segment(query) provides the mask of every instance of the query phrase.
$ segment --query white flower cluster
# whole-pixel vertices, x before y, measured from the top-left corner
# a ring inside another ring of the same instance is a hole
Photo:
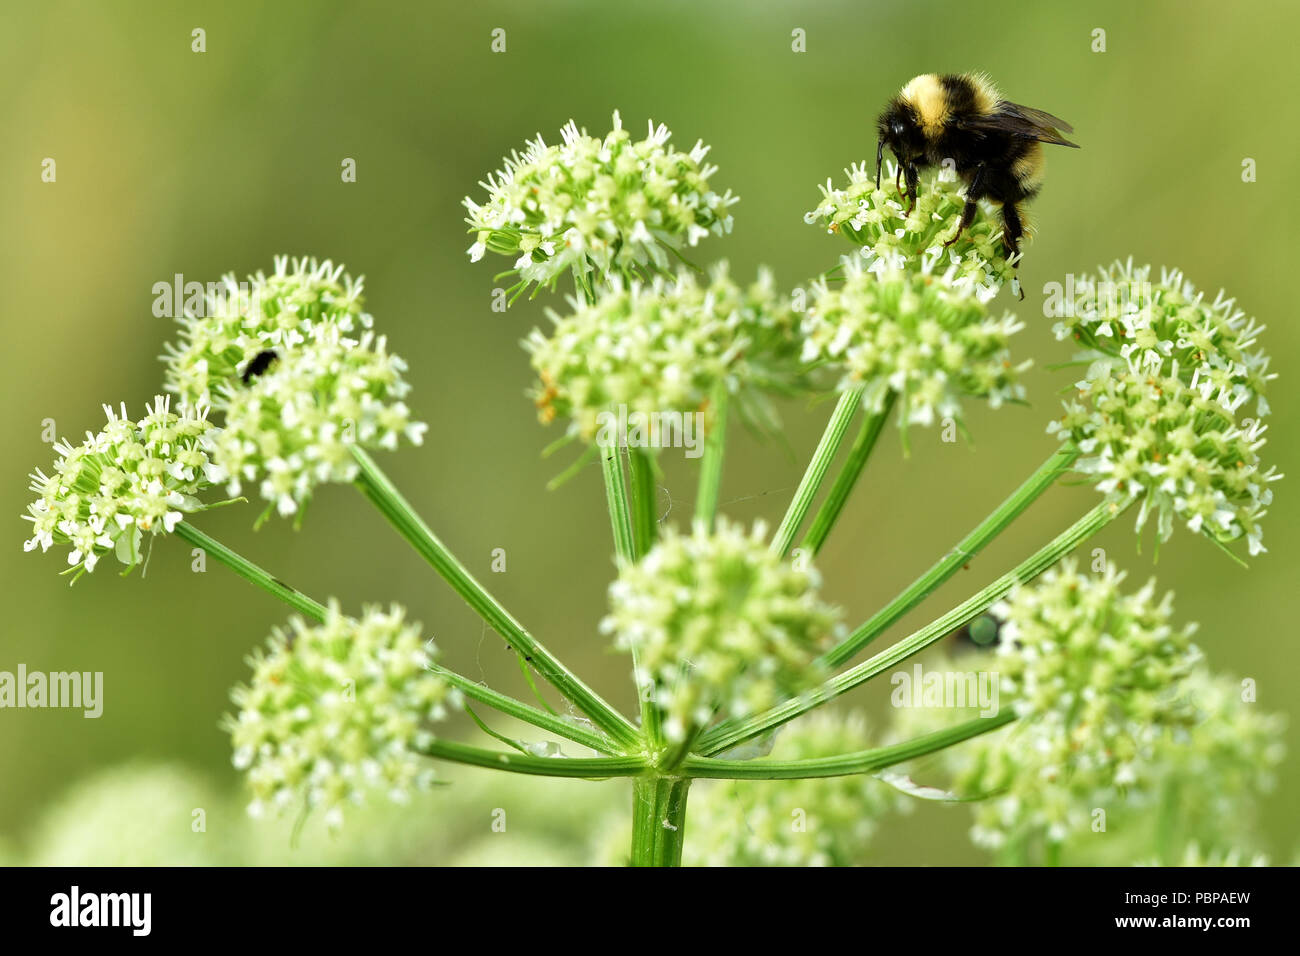
[[[1246,537],[1250,555],[1263,551],[1261,520],[1273,498],[1269,484],[1281,477],[1273,467],[1265,471],[1258,454],[1266,442],[1263,420],[1269,409],[1263,390],[1270,379],[1267,354],[1255,348],[1260,327],[1220,293],[1212,302],[1196,291],[1180,272],[1165,270],[1155,283],[1149,267],[1135,268],[1131,262],[1117,264],[1079,282],[1061,310],[1067,313],[1054,329],[1058,338],[1071,337],[1084,346],[1091,364],[1060,420],[1049,424],[1049,431],[1075,443],[1083,453],[1075,468],[1091,477],[1101,493],[1142,497],[1138,529],[1154,514],[1160,539],[1169,539],[1176,519],[1224,544]]]
[[[514,152],[483,185],[489,197],[481,204],[466,196],[467,221],[477,237],[468,254],[476,262],[488,251],[514,257],[521,290],[532,284],[551,286],[563,273],[572,271],[577,289],[591,291],[594,276],[603,281],[618,273],[630,281],[668,270],[671,255],[710,235],[724,235],[733,227],[728,208],[738,200],[729,191],[719,196],[708,183],[718,168],[704,162],[709,149],[699,142],[686,154],[667,145],[670,134],[666,127],[650,124],[647,138],[634,141],[615,111],[612,131],[602,139],[590,136],[571,122],[562,129],[560,145],[547,145],[539,135],[521,154]]]
[[[820,188],[823,200],[803,217],[808,224],[819,225],[861,247],[861,254],[867,261],[904,259],[915,263],[926,257],[936,259],[953,284],[988,302],[1015,273],[1014,265],[1007,261],[1000,238],[1002,226],[990,203],[981,201],[975,220],[948,248],[943,245],[956,234],[966,199],[962,185],[953,174],[938,172],[925,174],[919,183],[916,205],[906,213],[905,198],[886,181],[877,190],[874,170],[864,162],[846,169],[847,185],[836,189],[830,180]],[[889,162],[884,177],[894,180],[898,167]]]
[[[908,808],[898,791],[870,776],[853,775],[837,777],[765,781],[701,781],[693,786],[690,797],[689,833],[682,861],[688,866],[777,866],[792,867],[861,865],[881,818],[889,812]],[[780,729],[770,757],[785,761],[837,756],[870,748],[873,744],[865,717],[861,713],[838,714],[819,710]]]
[[[44,552],[57,543],[69,545],[68,565],[78,573],[93,571],[101,555],[111,551],[128,569],[139,563],[144,536],[170,533],[185,514],[205,508],[197,497],[211,483],[221,480],[223,473],[212,461],[214,428],[207,421],[207,409],[184,405],[172,412],[170,397],[158,396],[139,421],[129,419],[124,404],[118,413],[106,405],[107,424],[97,433],[87,432],[86,440],[76,447],[64,440],[54,446],[59,457],[50,476],[38,469],[32,474],[31,490],[38,495],[24,517],[33,523],[33,535],[23,546],[28,552],[39,546]]]
[[[180,342],[165,347],[166,387],[191,403],[210,402],[221,386],[240,380],[249,363],[263,351],[284,352],[305,344],[312,329],[327,324],[349,334],[373,327],[373,318],[363,311],[363,282],[345,274],[344,267],[328,260],[275,258],[271,275],[259,272],[241,284],[232,273],[224,277],[217,294],[206,296],[202,315],[179,316]]]
[[[349,449],[354,446],[396,449],[401,438],[420,445],[427,425],[413,420],[402,398],[409,388],[402,376],[407,366],[401,358],[387,352],[385,339],[367,331],[357,339],[346,338],[337,326],[313,327],[305,340],[278,360],[273,372],[223,390],[220,401],[225,414],[225,426],[215,440],[215,457],[229,475],[229,493],[238,495],[243,481],[257,481],[260,494],[283,515],[293,514],[306,504],[315,486],[328,482],[347,482],[355,478],[359,468]]]
[[[1158,747],[1196,721],[1187,679],[1202,658],[1191,638],[1195,626],[1174,627],[1170,593],[1157,599],[1153,581],[1130,595],[1119,590],[1125,575],[1109,569],[1096,577],[1081,573],[1068,561],[1029,586],[1019,588],[992,610],[1003,621],[994,665],[1001,678],[1000,695],[1011,703],[1020,719],[1004,732],[982,741],[979,760],[971,760],[961,781],[965,790],[978,793],[1003,793],[979,807],[973,838],[985,846],[1002,847],[1012,833],[1027,831],[1043,834],[1048,843],[1059,844],[1089,825],[1088,814],[1100,794],[1152,786],[1151,761]]]
[[[797,325],[787,297],[777,291],[771,274],[764,269],[747,288],[730,279],[726,263],[720,263],[703,284],[685,270],[671,280],[658,277],[649,283],[626,286],[616,278],[589,306],[573,300],[573,312],[562,317],[551,312],[554,329],[549,337],[535,328],[525,342],[541,382],[533,394],[543,423],[558,417],[570,419],[570,432],[588,441],[596,434],[602,414],[623,405],[629,413],[653,416],[666,412],[689,413],[702,412],[719,384],[730,392],[757,395],[757,389],[791,389],[799,371]]]
[[[757,522],[750,531],[721,519],[712,532],[697,524],[688,536],[666,528],[660,540],[640,562],[624,567],[609,590],[610,612],[602,623],[602,632],[614,635],[617,648],[638,654],[637,686],[648,692],[665,715],[664,730],[670,742],[688,741],[718,713],[735,718],[759,712],[809,688],[825,675],[816,661],[835,634],[839,612],[818,597],[820,578],[813,567],[798,568],[770,552],[765,524]]]
[[[246,771],[253,795],[250,814],[323,809],[330,825],[341,824],[345,805],[359,805],[368,791],[382,790],[395,802],[405,802],[414,788],[430,785],[433,775],[418,751],[434,739],[428,725],[460,705],[459,693],[429,669],[435,652],[431,642],[422,641],[418,625],[406,622],[403,609],[366,608],[359,620],[347,617],[332,602],[324,624],[315,625],[293,618],[287,631],[277,630],[268,641],[268,650],[251,655],[252,679],[231,692],[239,712],[225,721],[234,749],[234,766]]]
[[[406,403],[405,361],[387,351],[386,339],[372,332],[373,318],[362,309],[362,284],[328,261],[276,259],[274,274],[252,276],[244,289],[227,276],[225,294],[209,298],[207,314],[182,318],[182,342],[165,353],[168,387],[185,397],[211,401],[224,426],[214,440],[214,458],[228,477],[230,494],[239,494],[245,482],[253,482],[264,500],[282,516],[299,513],[320,483],[350,481],[358,472],[350,448],[395,448],[402,438],[419,445],[427,426],[413,420]]]
[[[925,258],[918,269],[906,267],[902,259],[878,259],[868,266],[853,258],[844,259],[843,281],[833,286],[823,279],[814,284],[810,307],[803,323],[803,360],[826,366],[838,374],[840,391],[865,386],[864,405],[875,414],[883,409],[891,392],[898,398],[900,422],[927,425],[945,417],[961,420],[963,398],[984,398],[994,407],[1023,397],[1024,391],[1017,377],[1030,363],[1012,364],[1008,344],[1011,336],[1024,327],[1011,313],[995,318],[978,296],[959,286],[955,265],[938,274],[934,258]]]

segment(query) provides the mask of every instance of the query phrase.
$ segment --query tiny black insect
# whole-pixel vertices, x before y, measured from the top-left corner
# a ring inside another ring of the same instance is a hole
[[[248,363],[241,376],[242,382],[246,385],[250,383],[251,379],[260,376],[265,373],[278,358],[277,353],[273,350],[263,350],[253,357]]]

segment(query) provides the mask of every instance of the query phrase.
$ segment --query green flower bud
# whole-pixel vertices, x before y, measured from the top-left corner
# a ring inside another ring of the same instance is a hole
[[[618,410],[653,421],[664,414],[687,415],[706,412],[710,398],[720,386],[757,406],[756,413],[771,416],[759,392],[764,389],[791,390],[798,377],[797,323],[787,298],[777,292],[771,273],[764,271],[746,288],[733,282],[724,263],[714,267],[706,284],[684,271],[672,280],[661,279],[625,286],[618,279],[600,292],[594,304],[572,303],[574,311],[564,317],[551,312],[554,329],[549,337],[536,328],[524,342],[540,381],[533,393],[542,422],[567,418],[570,433],[584,440],[628,440],[628,435],[609,435],[602,422],[610,421]]]
[[[436,653],[431,642],[422,641],[418,625],[406,623],[404,609],[366,608],[360,620],[344,616],[332,601],[325,623],[316,626],[294,617],[287,630],[276,630],[263,650],[247,659],[253,671],[250,684],[237,686],[230,695],[240,710],[223,724],[232,737],[234,766],[245,771],[253,794],[250,814],[323,809],[331,826],[341,824],[345,805],[360,803],[368,791],[382,790],[395,802],[406,801],[413,789],[430,785],[433,774],[417,751],[434,738],[429,725],[460,705],[460,694],[429,669]]]
[[[665,713],[664,730],[670,742],[688,741],[718,713],[738,717],[762,711],[813,686],[826,675],[816,661],[835,634],[839,611],[819,600],[819,576],[812,567],[799,568],[772,554],[766,540],[767,528],[760,522],[749,532],[722,519],[712,533],[697,525],[688,536],[667,528],[658,544],[638,563],[624,567],[609,591],[610,613],[602,623],[602,632],[613,635],[618,649],[637,653],[639,669],[635,682]]]

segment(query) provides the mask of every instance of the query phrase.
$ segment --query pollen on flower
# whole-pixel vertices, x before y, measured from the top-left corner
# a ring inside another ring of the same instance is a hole
[[[31,476],[31,489],[38,496],[23,517],[32,522],[33,536],[25,542],[24,550],[46,550],[57,544],[69,546],[68,565],[78,574],[93,571],[102,555],[111,552],[129,569],[141,561],[144,536],[172,532],[183,515],[206,508],[197,496],[225,475],[212,458],[217,430],[208,422],[206,407],[181,406],[173,412],[170,397],[158,395],[139,421],[129,419],[124,405],[117,411],[106,405],[107,424],[76,447],[64,439],[54,446],[59,457],[50,476],[38,469]]]
[[[404,802],[414,790],[432,784],[432,773],[418,752],[434,738],[430,727],[460,705],[460,694],[430,668],[437,654],[431,642],[421,639],[419,626],[406,621],[403,608],[366,608],[358,620],[344,615],[332,602],[323,623],[314,625],[295,618],[248,659],[253,672],[250,683],[235,687],[231,696],[239,711],[223,722],[232,739],[234,766],[245,771],[252,794],[251,815],[322,809],[331,827],[342,823],[344,808],[361,804],[369,793],[381,792],[394,802]]]
[[[571,122],[561,130],[561,144],[548,146],[540,136],[504,161],[503,168],[480,183],[489,195],[481,204],[466,196],[467,222],[477,238],[468,251],[473,262],[488,252],[514,257],[519,293],[531,285],[553,286],[559,276],[572,271],[577,290],[590,289],[596,280],[618,275],[630,281],[668,272],[671,254],[696,245],[704,237],[729,233],[733,219],[727,209],[738,200],[729,192],[719,195],[708,183],[718,168],[703,161],[709,150],[699,143],[686,154],[667,145],[670,134],[665,126],[650,125],[647,139],[634,140],[615,111],[612,131],[602,138],[592,137]]]

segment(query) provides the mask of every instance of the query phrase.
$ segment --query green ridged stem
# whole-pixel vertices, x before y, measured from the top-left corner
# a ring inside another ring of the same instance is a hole
[[[978,718],[898,744],[830,757],[787,761],[764,760],[732,760],[697,757],[687,758],[681,771],[693,778],[734,779],[796,779],[819,778],[870,773],[913,759],[930,754],[1007,725],[1016,719],[1014,711],[1009,709],[987,718]]]
[[[1072,446],[1066,445],[1056,451],[1017,489],[931,568],[824,656],[824,662],[831,667],[841,666],[961,569],[1047,490],[1069,469],[1080,452]]]
[[[785,723],[847,692],[898,664],[981,614],[1018,584],[1026,583],[1039,575],[1123,512],[1133,501],[1122,504],[1107,500],[1096,506],[1046,546],[989,585],[929,624],[864,662],[834,677],[800,697],[743,721],[727,721],[714,727],[700,739],[694,752],[701,756],[714,756]]]
[[[566,698],[617,744],[629,748],[639,747],[640,735],[629,721],[575,675],[543,645],[532,636],[466,569],[427,526],[369,455],[356,445],[351,450],[361,469],[355,483],[365,497],[385,516],[398,532],[470,606],[512,647],[532,660],[531,665]]]
[[[690,779],[650,775],[639,777],[633,783],[633,833],[631,853],[631,866],[672,867],[680,866],[685,837],[686,811]]]
[[[842,392],[784,517],[772,541],[771,549],[776,555],[785,556],[808,512],[843,441],[850,423],[862,402],[863,388]]]
[[[844,465],[818,511],[809,530],[802,541],[801,548],[814,557],[824,544],[863,471],[896,401],[897,395],[891,390],[880,413],[868,413],[850,450]]]

